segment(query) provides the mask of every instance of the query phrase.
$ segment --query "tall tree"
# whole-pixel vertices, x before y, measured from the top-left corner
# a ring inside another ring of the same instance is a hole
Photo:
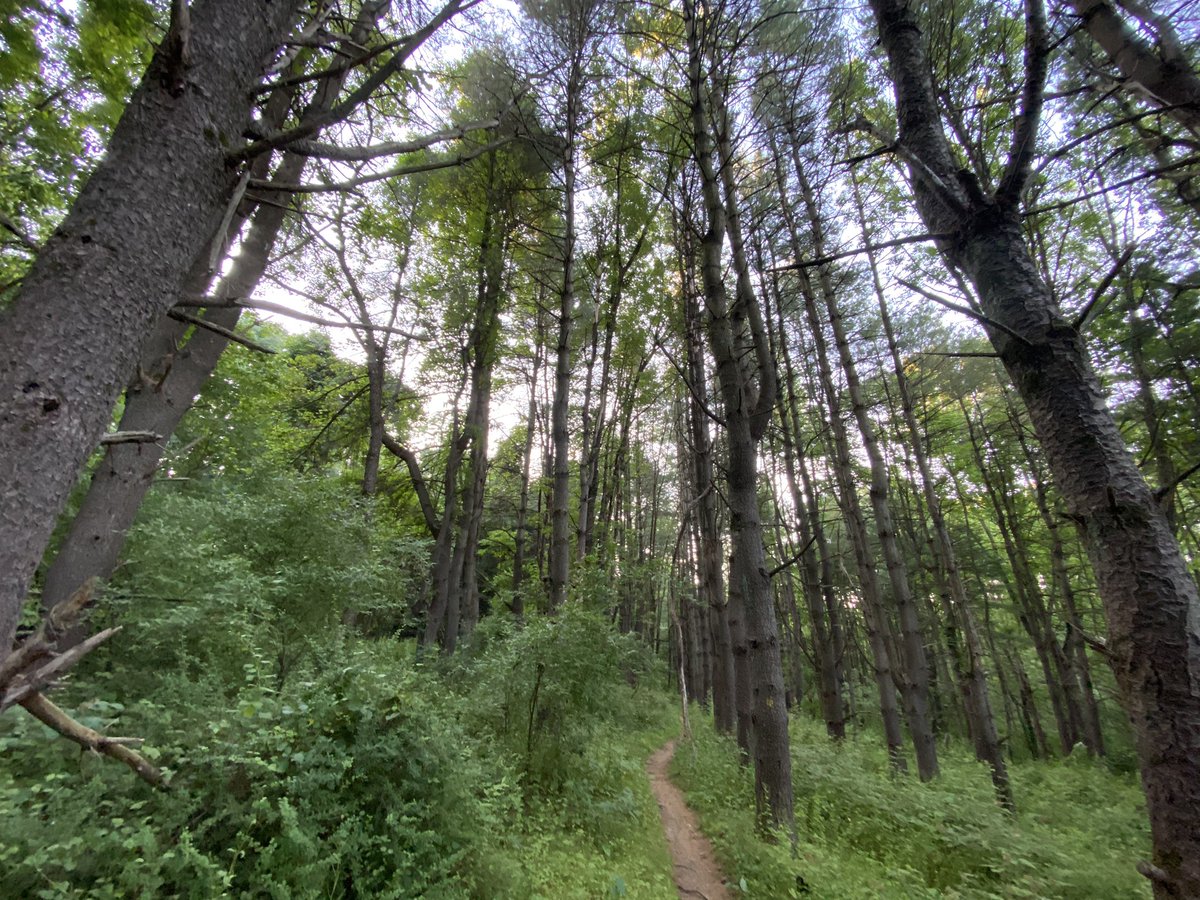
[[[275,55],[298,14],[299,2],[276,2],[265,8],[232,0],[199,0],[190,11],[190,27],[181,35],[179,25],[160,46],[112,137],[105,160],[89,180],[65,220],[47,242],[0,323],[0,573],[0,654],[8,654],[31,578],[78,473],[107,426],[113,405],[132,371],[141,343],[179,296],[197,249],[217,233],[243,176],[240,165],[231,165],[231,146],[250,128],[253,102],[265,63]]]
[[[917,10],[902,0],[872,0],[871,5],[894,85],[899,132],[895,147],[909,169],[916,206],[946,260],[974,284],[987,333],[1025,404],[1069,513],[1083,531],[1108,618],[1109,650],[1123,699],[1133,723],[1150,814],[1155,860],[1150,875],[1157,898],[1200,894],[1200,596],[1161,508],[1126,449],[1086,355],[1081,335],[1058,307],[1037,270],[1021,229],[1020,207],[1035,155],[1049,52],[1043,3],[1026,2],[1025,86],[1008,153],[995,189],[986,193],[978,178],[963,171],[944,132]]]
[[[707,224],[701,244],[701,266],[709,344],[720,385],[727,450],[726,478],[732,550],[729,592],[739,594],[745,620],[751,712],[751,753],[755,774],[756,807],[762,818],[776,825],[793,826],[793,803],[785,694],[780,646],[766,557],[758,493],[758,446],[771,419],[777,395],[777,381],[758,298],[754,293],[738,221],[737,196],[732,184],[733,160],[731,126],[721,71],[706,61],[718,59],[716,39],[723,16],[685,0],[684,23],[687,46],[687,74],[693,160],[698,168]],[[735,289],[732,303],[724,278],[722,258],[727,237],[735,262]]]

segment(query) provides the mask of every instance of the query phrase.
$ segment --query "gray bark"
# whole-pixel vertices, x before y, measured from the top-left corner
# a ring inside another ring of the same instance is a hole
[[[152,482],[166,444],[216,366],[229,341],[219,333],[201,327],[190,330],[187,324],[163,317],[142,349],[136,373],[127,390],[119,430],[152,432],[162,438],[154,443],[109,445],[56,556],[45,572],[42,603],[46,610],[67,597],[90,576],[107,579],[115,569],[128,532]],[[276,192],[262,193],[237,256],[214,296],[217,303],[224,298],[244,298],[254,294],[288,212],[288,195]],[[205,296],[213,274],[209,247],[200,245],[182,296]],[[320,86],[305,115],[315,114],[332,105],[344,80],[344,74],[331,77]],[[286,152],[275,170],[276,181],[298,181],[306,161],[304,157]],[[241,309],[214,305],[203,317],[205,321],[232,331],[240,319]],[[292,93],[283,89],[272,95],[262,121],[278,124],[286,114]],[[373,21],[365,12],[357,34],[362,38]],[[254,169],[265,172],[271,160],[265,155],[254,162]]]
[[[0,654],[7,655],[31,578],[80,470],[108,425],[113,405],[131,375],[142,342],[178,298],[199,246],[218,230],[241,176],[227,161],[230,152],[250,124],[251,98],[267,63],[282,42],[300,7],[298,2],[247,3],[242,0],[198,0],[193,8],[188,64],[181,85],[168,78],[175,66],[166,47],[159,49],[114,132],[105,156],[62,224],[49,239],[0,324]]]
[[[955,235],[939,248],[975,285],[993,344],[1027,408],[1068,514],[1081,529],[1107,616],[1110,657],[1124,705],[1132,720],[1150,818],[1155,863],[1163,876],[1152,880],[1156,897],[1200,897],[1200,597],[1164,513],[1127,450],[1089,362],[1080,334],[1056,306],[1034,263],[1022,232],[1018,206],[1033,149],[1040,96],[1036,40],[1031,46],[1026,99],[1001,188],[994,197],[983,197],[977,186],[961,180],[938,115],[936,96],[915,10],[903,0],[871,0],[891,69],[902,147],[914,165],[914,190],[918,208],[930,232]]]
[[[772,415],[776,394],[774,363],[769,357],[760,309],[753,293],[736,220],[736,199],[726,180],[726,198],[723,204],[713,161],[708,111],[709,101],[701,65],[701,25],[693,4],[685,2],[684,11],[688,48],[688,75],[694,160],[699,168],[708,223],[702,242],[702,274],[708,317],[708,337],[720,385],[728,446],[726,503],[729,507],[732,557],[730,596],[741,594],[745,619],[750,687],[752,694],[752,757],[754,762],[756,807],[761,821],[792,827],[793,803],[785,695],[778,632],[770,586],[757,493],[758,479],[757,448]],[[719,89],[713,91],[715,119],[723,125],[718,129],[719,153],[722,169],[731,170],[727,122]],[[722,250],[728,233],[735,262],[737,289],[732,305],[729,301],[722,271]],[[743,351],[747,351],[752,363],[743,362]],[[739,341],[748,339],[749,347],[739,345]]]

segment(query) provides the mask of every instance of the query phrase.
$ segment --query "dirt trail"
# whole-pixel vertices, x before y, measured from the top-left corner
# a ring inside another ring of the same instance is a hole
[[[686,805],[682,793],[669,781],[668,768],[675,751],[675,741],[671,740],[649,757],[646,766],[652,789],[658,803],[673,864],[673,876],[681,898],[689,900],[731,900],[731,895],[725,885],[722,874],[715,860],[711,844],[699,829],[697,817]]]

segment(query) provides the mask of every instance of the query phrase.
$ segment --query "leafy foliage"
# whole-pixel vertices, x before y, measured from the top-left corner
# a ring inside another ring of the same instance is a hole
[[[891,773],[886,754],[873,734],[833,744],[816,721],[794,718],[792,725],[793,775],[798,843],[796,859],[791,857],[785,836],[773,845],[754,838],[751,772],[738,764],[736,748],[705,724],[698,728],[695,742],[676,753],[676,775],[712,838],[732,880],[752,896],[854,898],[892,897],[1035,898],[1149,897],[1148,885],[1133,865],[1149,851],[1142,799],[1136,782],[1080,755],[1052,764],[1029,762],[1013,766],[1011,773],[1021,812],[1015,819],[995,804],[987,771],[958,746],[942,751],[942,775],[929,785]]]

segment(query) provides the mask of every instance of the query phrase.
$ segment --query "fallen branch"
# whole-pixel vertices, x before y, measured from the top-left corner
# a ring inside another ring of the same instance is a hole
[[[33,716],[64,737],[95,753],[107,756],[128,766],[140,778],[156,788],[164,789],[168,787],[164,774],[139,753],[129,747],[129,743],[140,743],[140,739],[106,736],[78,722],[41,693],[35,693],[21,701],[21,705]]]
[[[0,712],[15,704],[22,703],[31,695],[40,691],[49,686],[58,675],[62,674],[78,662],[81,658],[121,630],[118,626],[95,634],[60,654],[49,654],[53,657],[48,663],[33,671],[21,672],[10,681],[0,699]]]
[[[140,739],[106,736],[79,723],[45,696],[41,691],[91,651],[118,632],[120,628],[109,628],[60,653],[56,651],[55,645],[83,616],[94,594],[98,580],[94,576],[64,600],[45,613],[36,630],[27,637],[0,662],[0,711],[18,703],[36,718],[61,735],[96,753],[108,756],[130,767],[139,777],[158,788],[167,787],[164,775],[140,754],[129,747],[130,743],[140,743]]]

